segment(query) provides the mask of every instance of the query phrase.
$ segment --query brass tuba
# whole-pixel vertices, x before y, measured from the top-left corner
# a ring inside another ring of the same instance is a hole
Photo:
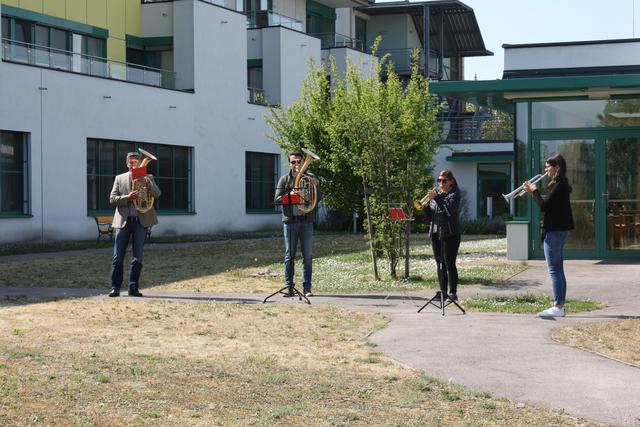
[[[155,199],[150,190],[147,182],[145,178],[146,174],[146,166],[153,160],[157,160],[157,158],[146,150],[140,148],[138,149],[143,158],[138,166],[133,170],[139,170],[140,174],[135,174],[132,170],[132,176],[139,175],[132,180],[132,190],[137,191],[138,197],[133,200],[133,205],[138,212],[145,213],[153,208]]]
[[[299,211],[305,214],[312,212],[316,208],[318,200],[318,194],[316,184],[312,183],[312,180],[309,176],[305,175],[305,171],[309,168],[310,164],[315,160],[319,160],[320,157],[308,149],[303,148],[302,150],[305,155],[303,163],[297,173],[294,183],[294,189],[300,193],[301,197],[305,203],[302,205],[298,206]]]

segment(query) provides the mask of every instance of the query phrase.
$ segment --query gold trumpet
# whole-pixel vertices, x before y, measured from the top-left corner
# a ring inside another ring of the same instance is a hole
[[[420,211],[424,209],[423,205],[431,201],[429,194],[426,194],[422,199],[414,201],[414,209]],[[438,186],[434,186],[428,193],[429,193],[433,191],[438,191]]]

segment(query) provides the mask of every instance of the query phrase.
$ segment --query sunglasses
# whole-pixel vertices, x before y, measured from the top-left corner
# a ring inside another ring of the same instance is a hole
[[[299,164],[303,161],[299,160],[294,160],[290,161],[290,164]]]
[[[437,181],[440,182],[445,182],[449,180],[446,178],[438,178]]]

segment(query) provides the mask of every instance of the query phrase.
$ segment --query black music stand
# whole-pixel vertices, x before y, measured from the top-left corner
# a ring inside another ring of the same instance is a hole
[[[263,305],[270,298],[280,293],[284,294],[284,297],[293,297],[298,296],[300,301],[305,300],[307,304],[311,305],[311,303],[305,295],[296,288],[295,283],[293,283],[291,287],[287,286],[282,287],[282,288],[266,297],[263,301]],[[303,205],[309,202],[299,195],[296,197],[294,197],[289,194],[282,195],[282,202],[279,204],[286,205]],[[291,290],[288,292],[284,292],[288,289]],[[295,258],[291,261],[295,263]],[[291,241],[289,246],[291,249]],[[298,187],[291,190],[297,189],[297,191]]]
[[[426,306],[431,305],[435,306],[437,308],[442,310],[442,315],[445,316],[445,308],[453,303],[460,311],[461,309],[463,316],[467,312],[459,305],[457,301],[454,300],[447,294],[442,293],[442,291],[437,291],[435,295],[422,306],[418,311],[419,314]]]
[[[268,296],[263,300],[263,305],[270,298],[280,293],[284,294],[284,297],[293,297],[298,296],[299,300],[302,301],[304,297],[305,302],[310,305],[311,303],[305,295],[296,288],[295,283],[291,287],[285,286]],[[289,293],[284,292],[288,289],[290,289]]]

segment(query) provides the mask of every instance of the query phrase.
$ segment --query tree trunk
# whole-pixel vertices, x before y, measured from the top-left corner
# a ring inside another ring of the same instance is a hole
[[[367,218],[369,237],[371,253],[373,266],[374,276],[374,280],[380,280],[377,265],[377,259],[374,246],[373,233],[373,226],[371,218],[371,207],[369,199],[368,189],[365,181],[363,177],[363,188],[365,200],[365,205],[367,214]]]
[[[412,192],[408,189],[412,186],[408,185],[406,201],[407,201],[407,216],[410,220],[405,221],[405,252],[405,267],[404,278],[408,279],[410,275],[410,246],[411,224],[411,220],[413,219],[412,204]],[[407,161],[407,183],[409,183],[411,163]]]

